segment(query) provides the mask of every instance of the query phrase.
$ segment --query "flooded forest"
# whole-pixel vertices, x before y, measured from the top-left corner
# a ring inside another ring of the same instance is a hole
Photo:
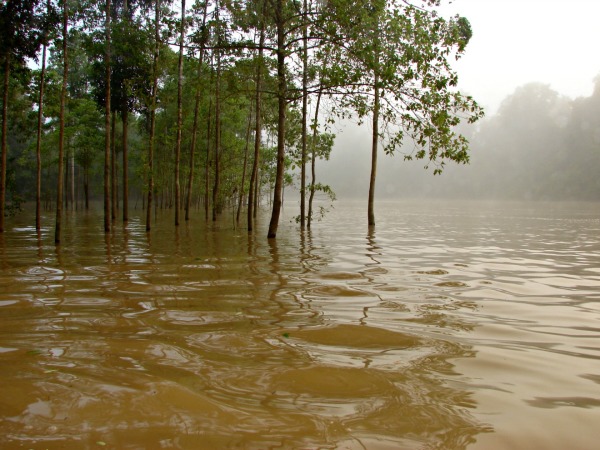
[[[45,2],[31,0],[2,4],[3,125],[0,230],[4,230],[4,214],[17,210],[23,201],[36,201],[39,209],[56,208],[56,239],[59,243],[62,208],[88,208],[91,200],[103,201],[104,227],[107,232],[115,220],[127,221],[132,202],[148,211],[146,227],[151,230],[152,209],[171,209],[176,227],[190,216],[192,208],[203,210],[206,217],[215,220],[226,206],[246,210],[235,217],[251,231],[257,203],[263,196],[273,204],[268,237],[276,237],[284,189],[293,182],[302,194],[298,219],[302,228],[308,227],[315,214],[314,197],[334,198],[332,187],[317,179],[315,165],[329,157],[335,138],[331,125],[349,116],[372,122],[372,161],[364,169],[372,174],[369,197],[374,196],[377,148],[383,145],[387,153],[403,153],[404,158],[427,159],[439,172],[446,161],[468,161],[468,141],[454,129],[461,122],[473,122],[484,114],[472,98],[457,91],[457,76],[448,62],[464,52],[472,33],[467,18],[456,16],[446,20],[436,13],[434,0],[425,7],[403,2],[285,2],[197,2],[191,5],[167,1]],[[370,206],[369,224],[375,220]],[[411,141],[410,152],[402,145]]]
[[[539,82],[520,86],[487,118],[477,100],[460,90],[456,66],[476,36],[467,17],[445,14],[440,0],[179,0],[0,0],[0,72],[2,99],[0,225],[0,447],[42,449],[436,449],[443,450],[594,449],[600,439],[599,365],[600,271],[600,78],[592,95],[572,100]]]

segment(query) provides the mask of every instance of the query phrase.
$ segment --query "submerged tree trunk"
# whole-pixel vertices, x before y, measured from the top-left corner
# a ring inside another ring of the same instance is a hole
[[[373,123],[371,157],[371,170],[368,200],[368,224],[369,228],[375,227],[374,200],[376,179],[377,165],[377,158],[379,135],[378,130],[380,101],[379,96],[380,93],[378,84],[379,80],[377,73],[375,76],[374,85],[375,90],[374,95]]]
[[[36,230],[41,231],[41,181],[42,171],[41,150],[43,115],[44,89],[45,85],[46,57],[47,47],[44,43],[42,50],[42,61],[40,79],[40,86],[38,102],[37,138],[36,145]]]
[[[118,201],[118,194],[117,171],[117,163],[116,140],[115,138],[116,134],[116,111],[112,112],[111,136],[110,140],[111,152],[111,169],[110,167],[111,173],[110,175],[111,179],[111,216],[113,221],[117,219]]]
[[[220,95],[221,73],[221,52],[217,48],[217,65],[216,74],[215,97],[215,136],[214,169],[213,200],[213,209],[212,220],[217,221],[217,215],[221,213],[221,208],[219,196],[220,184],[220,156],[221,134],[221,115],[220,106],[221,102]],[[219,21],[217,9],[217,23]]]
[[[63,188],[64,166],[64,140],[65,118],[65,107],[67,92],[68,71],[69,69],[67,40],[68,36],[68,10],[67,1],[63,0],[63,20],[62,33],[63,41],[62,45],[63,53],[63,77],[60,98],[59,123],[59,146],[58,169],[57,192],[57,203],[55,229],[55,243],[60,245],[61,239],[62,211],[63,209]]]
[[[208,221],[209,217],[209,211],[210,207],[209,203],[210,179],[210,140],[211,136],[212,104],[212,99],[210,99],[209,104],[209,112],[207,122],[207,132],[206,153],[205,176],[205,194],[204,198],[205,214],[205,220]]]
[[[301,182],[300,193],[301,197],[300,216],[300,224],[302,231],[306,225],[306,172],[307,150],[307,114],[308,92],[308,53],[307,20],[305,16],[304,20],[305,22],[303,29],[303,47],[302,60],[303,64],[302,83],[302,122],[301,151]],[[304,0],[304,14],[306,15],[308,12],[307,0]]]
[[[122,219],[124,223],[128,222],[128,117],[129,113],[127,104],[125,104],[122,111],[122,147],[123,165],[122,169],[123,185],[122,187],[123,191],[123,217]]]
[[[251,114],[251,107],[248,113],[248,122],[246,134],[246,140],[245,147],[243,164],[242,177],[240,185],[240,189],[236,217],[236,226],[239,226],[240,214],[243,201],[244,194],[244,190],[247,168],[249,145],[251,126],[252,112]]]
[[[199,55],[198,68],[198,76],[195,97],[194,115],[192,133],[192,139],[190,148],[189,171],[187,189],[187,195],[185,211],[185,220],[188,221],[190,217],[190,211],[192,198],[194,169],[194,164],[196,148],[197,134],[201,93],[199,81],[201,77],[204,57],[205,38],[203,36]],[[208,2],[205,2],[203,16],[202,29],[204,30],[207,16]]]
[[[104,169],[104,231],[109,233],[111,225],[110,192],[110,180],[109,173],[110,169],[111,137],[111,128],[110,124],[111,112],[111,103],[110,105],[111,95],[110,85],[111,79],[110,52],[110,33],[111,11],[111,0],[106,0],[105,23],[106,42],[105,61],[105,140]]]
[[[84,170],[84,178],[83,182],[84,186],[84,192],[85,210],[89,210],[89,169],[87,166]]]
[[[146,231],[151,231],[151,226],[154,185],[154,176],[153,172],[154,158],[155,133],[156,125],[156,105],[158,85],[158,65],[160,38],[160,29],[159,25],[160,13],[160,0],[155,0],[155,45],[153,57],[153,79],[150,118],[150,131],[148,155],[148,185],[146,219]]]
[[[175,156],[175,225],[179,226],[179,218],[181,201],[180,198],[180,161],[181,147],[182,125],[182,94],[183,72],[183,54],[184,46],[185,24],[185,0],[181,0],[181,23],[179,49],[178,72],[178,90],[177,113],[177,130]]]
[[[263,51],[265,36],[265,29],[264,22],[261,22],[261,26],[259,42],[259,49],[256,73],[255,113],[255,131],[254,154],[253,164],[251,173],[248,197],[247,226],[249,232],[253,231],[253,225],[256,212],[256,206],[258,171],[260,153],[262,128],[261,127],[261,102]],[[264,12],[266,1],[263,5],[263,12]]]
[[[2,126],[1,151],[0,185],[0,232],[4,232],[5,203],[6,197],[7,154],[8,150],[7,143],[7,135],[8,129],[7,125],[8,115],[8,98],[9,88],[10,66],[10,54],[7,52],[4,56],[4,69],[3,92]]]
[[[313,202],[316,189],[316,152],[318,128],[318,117],[320,106],[321,99],[322,95],[322,85],[318,91],[317,104],[316,102],[315,114],[313,124],[313,133],[311,146],[312,150],[311,161],[311,178],[310,193],[308,211],[308,217],[307,228],[310,229],[311,227],[313,212]]]
[[[75,151],[72,147],[69,153],[69,164],[70,168],[69,169],[70,177],[68,185],[69,185],[69,189],[70,209],[72,211],[78,207],[76,207],[75,184],[75,160],[74,153]]]
[[[284,27],[285,23],[283,15],[283,0],[277,0],[275,13],[277,29],[277,52],[278,104],[278,125],[276,178],[273,195],[273,205],[271,218],[267,237],[271,239],[276,237],[282,204],[282,198],[284,171],[285,143],[286,107],[287,83],[285,73],[285,60],[286,52]]]

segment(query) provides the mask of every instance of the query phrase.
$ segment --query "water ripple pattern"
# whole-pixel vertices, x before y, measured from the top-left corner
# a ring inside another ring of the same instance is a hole
[[[378,204],[376,229],[367,231],[365,204],[348,202],[339,205],[310,231],[301,233],[291,219],[294,204],[289,205],[276,242],[265,240],[267,216],[262,216],[256,237],[232,227],[230,217],[213,225],[198,219],[174,229],[170,215],[159,217],[151,234],[145,232],[141,213],[106,236],[101,230],[102,216],[97,212],[67,214],[63,246],[55,248],[50,227],[36,233],[31,215],[23,214],[0,238],[0,432],[1,448],[92,448],[265,449],[270,448],[375,449],[592,449],[600,438],[600,261],[600,208],[598,204],[520,204],[384,202]]]

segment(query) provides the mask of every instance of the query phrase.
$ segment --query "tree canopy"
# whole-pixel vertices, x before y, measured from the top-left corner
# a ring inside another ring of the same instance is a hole
[[[86,205],[104,189],[105,212],[110,201],[114,217],[117,203],[123,202],[123,218],[126,222],[128,198],[133,195],[154,208],[175,209],[176,223],[184,203],[188,220],[190,204],[204,205],[207,219],[210,204],[213,220],[228,206],[248,204],[248,230],[252,229],[253,213],[261,198],[269,199],[272,209],[268,237],[276,236],[285,185],[297,182],[302,200],[299,219],[302,227],[311,221],[313,196],[320,191],[330,200],[336,197],[331,188],[317,180],[316,160],[329,158],[334,142],[331,123],[352,116],[361,121],[373,118],[372,177],[375,173],[376,154],[382,149],[389,154],[402,153],[405,159],[426,159],[439,173],[447,161],[468,162],[468,140],[457,131],[459,123],[476,121],[484,114],[475,101],[457,90],[458,77],[450,62],[463,54],[473,33],[465,17],[443,18],[437,11],[440,1],[413,2],[401,0],[356,1],[344,0],[311,1],[271,0],[198,0],[192,5],[162,0],[110,0],[100,3],[77,2],[69,9],[68,38],[64,47],[53,33],[47,74],[47,114],[43,135],[44,169],[51,180],[56,170],[55,134],[58,121],[58,82],[63,70],[63,50],[71,65],[67,80],[66,122],[67,184],[81,186]],[[22,64],[36,58],[50,22],[56,23],[60,1],[1,2],[0,23],[5,24],[0,54]],[[30,158],[32,136],[23,130],[18,139],[28,144],[9,149],[18,160]],[[22,83],[23,99],[32,98],[30,108],[35,108],[36,83]],[[29,194],[21,187],[11,188],[10,199]],[[304,200],[309,194],[311,204],[307,210]],[[98,114],[105,109],[104,125]],[[100,158],[103,138],[105,158]],[[311,164],[310,182],[306,165]],[[3,124],[16,119],[14,113]]]

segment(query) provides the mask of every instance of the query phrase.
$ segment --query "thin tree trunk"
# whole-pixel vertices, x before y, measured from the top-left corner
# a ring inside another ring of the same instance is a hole
[[[261,24],[259,43],[259,49],[256,73],[255,113],[255,131],[254,156],[249,189],[248,199],[247,226],[249,233],[253,230],[254,219],[256,212],[256,203],[258,179],[258,170],[260,154],[262,126],[261,125],[261,102],[263,51],[265,36],[264,19]],[[263,4],[263,18],[264,16],[266,1]]]
[[[63,0],[63,6],[62,4],[63,14],[62,34],[63,40],[62,46],[63,52],[63,77],[60,98],[59,123],[59,148],[58,169],[57,192],[57,204],[55,228],[55,243],[60,245],[61,239],[62,209],[63,209],[63,188],[64,166],[64,140],[65,118],[65,107],[67,91],[68,72],[69,68],[67,40],[68,40],[68,10],[67,1]]]
[[[286,53],[284,28],[283,5],[283,0],[277,0],[275,13],[277,29],[277,52],[278,104],[278,126],[277,149],[277,161],[275,185],[273,195],[273,205],[271,218],[268,231],[267,238],[271,239],[276,238],[282,203],[282,196],[284,172],[285,140],[286,110],[286,105],[287,83],[285,73],[285,57]]]
[[[71,148],[70,153],[70,157],[69,161],[70,167],[70,178],[69,183],[70,191],[70,195],[69,195],[71,203],[70,208],[72,212],[76,207],[75,202],[76,204],[75,187],[75,162],[74,153],[75,149]]]
[[[374,96],[373,123],[371,157],[371,170],[369,190],[368,201],[368,224],[369,228],[373,228],[375,226],[374,203],[375,190],[377,166],[377,159],[379,135],[378,131],[379,115],[379,110],[380,106],[379,101],[379,85],[378,87],[379,79],[377,72],[375,75],[374,84],[375,91]]]
[[[40,78],[40,85],[38,105],[39,105],[38,112],[37,132],[36,153],[36,230],[41,230],[41,181],[42,171],[41,148],[43,117],[44,90],[45,84],[46,58],[47,47],[44,43],[42,50],[42,62]]]
[[[160,20],[160,0],[155,0],[155,45],[153,57],[153,77],[152,94],[150,118],[150,134],[148,154],[148,192],[146,216],[146,231],[151,231],[152,211],[154,188],[154,176],[153,172],[154,158],[155,133],[156,125],[156,105],[158,86],[158,66],[160,35],[159,18]]]
[[[128,152],[128,113],[129,113],[127,105],[125,105],[122,111],[122,143],[123,165],[122,169],[123,185],[122,187],[123,191],[123,221],[124,223],[128,222]]]
[[[85,206],[85,210],[89,210],[89,168],[86,167],[84,170],[84,182],[83,180],[84,186]]]
[[[110,191],[110,180],[109,173],[110,169],[111,143],[111,128],[110,124],[111,114],[111,91],[110,87],[111,79],[111,68],[110,59],[111,53],[110,49],[111,35],[110,31],[111,13],[111,0],[106,0],[105,23],[106,42],[105,65],[105,144],[104,167],[104,231],[109,233],[111,224]]]
[[[317,101],[315,110],[315,114],[313,124],[313,133],[311,147],[312,147],[311,166],[311,178],[310,193],[308,211],[308,219],[307,228],[310,229],[311,227],[313,212],[313,202],[315,193],[316,177],[316,172],[315,168],[316,164],[316,150],[318,130],[318,117],[320,106],[321,99],[322,95],[322,84],[318,92]]]
[[[248,114],[248,122],[246,136],[246,141],[244,154],[243,169],[239,196],[238,200],[238,204],[236,216],[236,226],[239,226],[239,224],[241,209],[244,196],[244,190],[247,168],[249,145],[251,126],[252,113],[251,114],[251,108]]]
[[[4,69],[3,92],[2,126],[1,155],[0,184],[0,232],[4,232],[5,205],[6,195],[7,154],[8,150],[7,143],[7,139],[8,103],[9,84],[10,72],[10,54],[7,52],[4,56]]]
[[[117,171],[116,142],[116,110],[112,114],[111,142],[110,144],[111,146],[111,205],[112,203],[111,216],[113,221],[117,219],[118,201]]]
[[[177,114],[177,131],[175,155],[175,225],[179,226],[180,200],[180,161],[181,147],[182,125],[182,94],[183,72],[183,54],[184,46],[185,24],[185,0],[181,0],[181,23],[179,49],[178,72],[178,91]]]
[[[185,212],[185,220],[188,221],[191,207],[193,181],[194,169],[194,159],[196,148],[198,122],[201,93],[199,81],[201,76],[204,57],[205,38],[203,36],[199,55],[198,68],[198,77],[195,96],[195,100],[194,115],[192,133],[192,140],[190,148],[189,169],[189,173],[187,189],[187,196]],[[208,2],[205,2],[203,16],[202,29],[204,29],[206,23],[208,4]]]
[[[210,178],[210,140],[211,136],[212,106],[212,98],[209,102],[209,113],[207,123],[207,134],[206,153],[205,176],[205,220],[208,221],[209,217],[209,211],[210,207],[209,202]]]
[[[302,230],[305,229],[306,223],[306,171],[307,149],[307,120],[308,86],[308,41],[307,32],[306,15],[308,12],[307,0],[304,0],[304,15],[305,13],[303,32],[303,47],[302,60],[303,64],[302,85],[302,122],[301,151],[301,182],[300,193],[301,197],[300,206],[300,225]]]
[[[216,76],[215,99],[215,144],[214,173],[213,196],[213,209],[212,220],[217,221],[217,216],[221,211],[219,196],[220,184],[220,156],[221,134],[221,128],[220,105],[221,101],[220,96],[221,70],[221,52],[217,48],[217,65]],[[217,8],[217,22],[219,21]],[[216,33],[220,33],[218,29]],[[217,42],[221,42],[219,38]]]

